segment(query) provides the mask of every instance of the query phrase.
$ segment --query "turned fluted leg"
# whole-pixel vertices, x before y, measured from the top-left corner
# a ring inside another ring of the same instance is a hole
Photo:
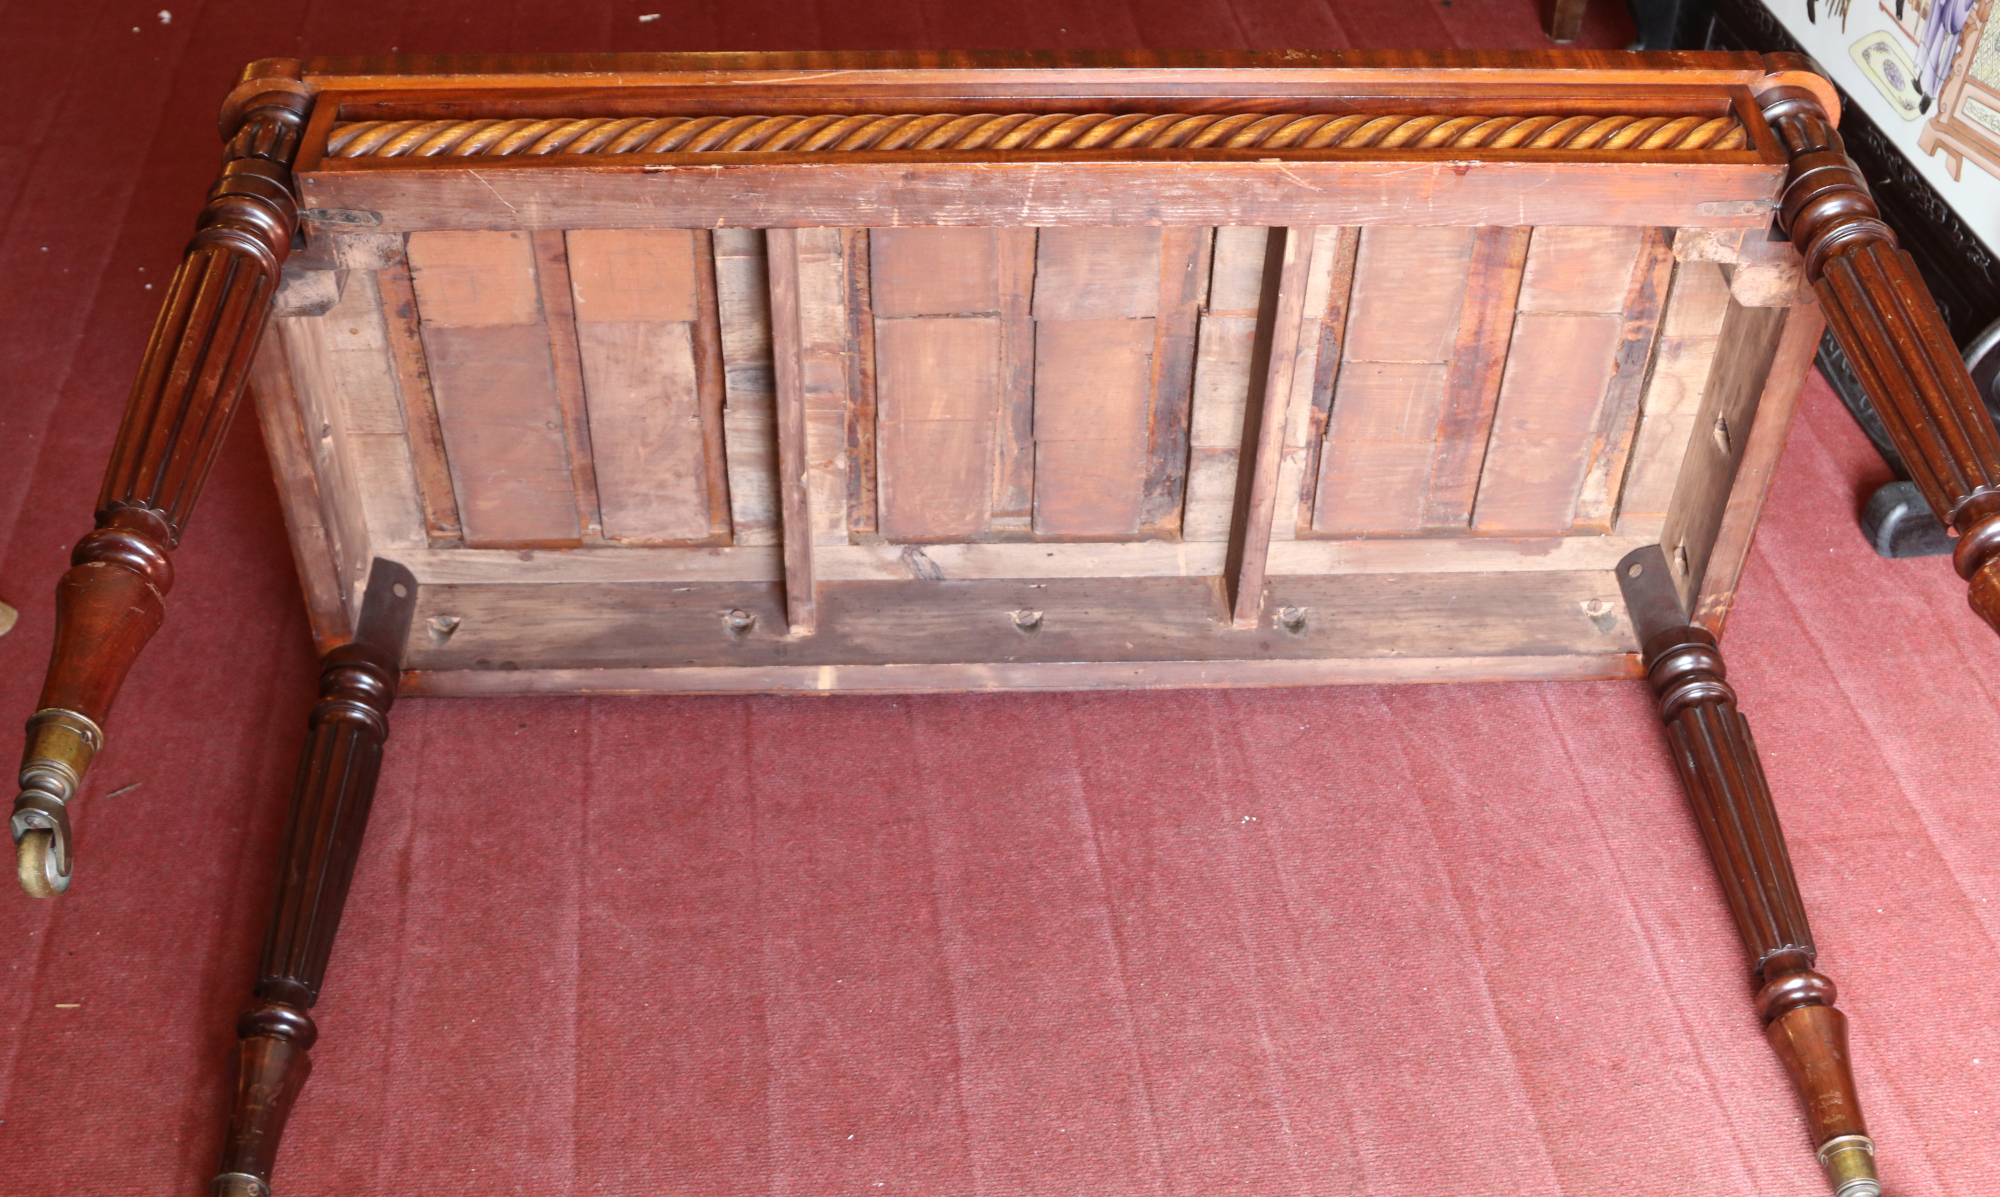
[[[1832,331],[1922,493],[1941,522],[1959,536],[1953,563],[1970,585],[1971,606],[2000,632],[2000,439],[1958,351],[1910,256],[1899,248],[1827,114],[1812,91],[1779,82],[1758,93],[1763,113],[1792,160],[1778,216],[1780,225],[1798,249]],[[1775,71],[1809,69],[1809,64],[1786,54],[1766,56]]]
[[[1756,1010],[1803,1100],[1814,1145],[1837,1197],[1881,1197],[1874,1164],[1874,1146],[1863,1121],[1848,1056],[1845,1016],[1835,1006],[1834,981],[1814,970],[1816,951],[1771,793],[1747,722],[1738,710],[1713,634],[1689,624],[1660,546],[1649,546],[1622,559],[1618,573],[1678,771],[1752,965]]]
[[[355,641],[330,651],[323,659],[318,702],[312,712],[287,819],[279,879],[251,1006],[237,1022],[236,1085],[222,1163],[213,1184],[214,1197],[268,1197],[273,1163],[291,1106],[308,1076],[317,1029],[308,1011],[317,1000],[353,873],[372,800],[415,599],[416,582],[404,567],[378,558],[372,567]]]
[[[29,722],[11,828],[21,884],[33,896],[53,896],[69,887],[73,855],[67,807],[102,740],[105,720],[129,667],[162,622],[164,597],[174,581],[170,559],[233,416],[295,232],[297,209],[290,168],[310,100],[297,61],[266,60],[251,64],[223,109],[224,165],[197,222],[197,230],[168,289],[134,386],[99,496],[96,530],[79,541],[57,589],[56,639],[38,709]]]

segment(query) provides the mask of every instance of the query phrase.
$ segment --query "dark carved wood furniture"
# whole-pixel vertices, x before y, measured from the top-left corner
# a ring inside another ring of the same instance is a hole
[[[74,869],[69,813],[127,667],[161,622],[174,547],[247,380],[252,380],[325,668],[297,781],[253,1008],[241,1019],[235,1104],[217,1194],[263,1197],[288,1109],[308,1071],[316,1000],[365,824],[394,695],[676,691],[919,691],[1645,676],[1751,961],[1758,1009],[1807,1106],[1814,1145],[1838,1197],[1879,1194],[1831,980],[1822,975],[1766,780],[1716,647],[1768,481],[1823,325],[1832,325],[1957,547],[1976,610],[2000,628],[2000,448],[1932,305],[1834,134],[1835,93],[1799,59],[1736,54],[1134,54],[1113,56],[840,54],[258,61],[224,104],[225,161],[145,355],[90,533],[61,582],[52,666],[30,729],[12,827],[27,891],[60,893]]]

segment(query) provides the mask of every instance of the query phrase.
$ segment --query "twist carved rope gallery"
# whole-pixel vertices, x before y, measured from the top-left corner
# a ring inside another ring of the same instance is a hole
[[[333,158],[361,158],[761,152],[827,153],[831,152],[1174,149],[1243,150],[1387,149],[1734,150],[1746,146],[1745,128],[1732,116],[1577,116],[1202,114],[1054,114],[737,116],[363,121],[334,125],[326,152]]]

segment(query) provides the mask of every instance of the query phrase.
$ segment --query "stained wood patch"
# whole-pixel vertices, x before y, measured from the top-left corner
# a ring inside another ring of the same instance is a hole
[[[1637,227],[1541,227],[1534,231],[1522,280],[1516,322],[1473,518],[1474,531],[1489,534],[1563,531],[1576,524],[1579,501],[1606,412],[1607,389],[1620,366],[1620,347],[1625,343],[1627,302],[1643,242],[1661,248]],[[1651,319],[1646,318],[1641,338],[1649,346]],[[1636,369],[1643,372],[1644,348]]]
[[[1139,516],[1140,525],[1150,531],[1177,532],[1184,499],[1188,464],[1190,405],[1200,308],[1205,294],[1212,232],[1204,228],[1171,227],[1162,229],[1158,286],[1160,315],[1154,323],[1144,489]]]
[[[1148,452],[1156,386],[1179,390],[1166,401],[1185,405],[1185,349],[1175,340],[1164,378],[1156,378],[1163,273],[1163,231],[1156,227],[1042,230],[1038,238],[1033,286],[1034,348],[1034,532],[1046,536],[1110,537],[1134,535],[1140,530],[1149,483]],[[1175,339],[1191,334],[1192,305],[1186,302],[1198,247],[1190,230],[1179,230],[1173,238],[1176,312],[1170,321]],[[1159,487],[1172,490],[1177,466],[1162,466]]]
[[[1038,248],[1038,231],[1032,228],[1004,228],[997,230],[997,274],[1001,345],[999,410],[996,424],[991,526],[996,530],[1025,531],[1031,527],[1034,496],[1033,406],[1034,402],[1035,340],[1032,304]]]
[[[526,232],[413,232],[408,244],[413,283],[447,457],[466,543],[476,547],[578,544],[581,532],[548,329],[543,321],[533,246]]]
[[[1189,541],[1227,541],[1236,504],[1237,467],[1243,443],[1245,403],[1252,386],[1252,366],[1265,287],[1264,268],[1273,230],[1253,227],[1225,227],[1215,230],[1206,305],[1200,317],[1190,410],[1190,454],[1181,535]]]
[[[1378,227],[1362,229],[1340,375],[1334,391],[1319,474],[1312,526],[1317,532],[1348,535],[1412,533],[1422,528],[1444,410],[1445,389],[1474,263],[1475,230]],[[1504,239],[1488,234],[1485,242],[1503,241],[1482,263],[1488,275],[1507,268]],[[1481,302],[1507,289],[1505,279],[1482,277]],[[1481,400],[1472,400],[1475,421]]]
[[[1035,458],[1035,532],[1044,535],[1081,536],[1134,535],[1139,529],[1147,468],[1147,429],[1155,347],[1153,318],[1037,322],[1034,422]]]
[[[879,527],[883,536],[905,541],[974,537],[989,531],[995,486],[995,420],[1003,420],[1002,236],[1009,230],[932,228],[872,229],[869,238],[874,323]]]
[[[1001,322],[996,316],[878,319],[876,326],[876,377],[880,527],[885,538],[913,540],[966,537],[988,529],[993,415],[1001,395]]]
[[[1574,531],[1602,534],[1612,531],[1620,484],[1624,480],[1637,425],[1641,395],[1653,356],[1661,317],[1674,266],[1671,229],[1649,228],[1642,230],[1640,244],[1623,304],[1624,324],[1616,355],[1613,375],[1607,387],[1576,509]]]
[[[1430,469],[1421,522],[1426,529],[1465,529],[1470,523],[1494,419],[1526,263],[1531,230],[1523,227],[1486,227],[1475,232],[1466,299],[1445,381],[1436,441],[1436,453]]]

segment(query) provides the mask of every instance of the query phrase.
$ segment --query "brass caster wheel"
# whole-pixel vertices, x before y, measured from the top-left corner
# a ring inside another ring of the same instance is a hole
[[[68,889],[70,876],[58,873],[58,864],[53,844],[54,834],[52,830],[39,829],[26,832],[17,844],[17,874],[23,891],[29,896],[39,898],[52,898]]]

